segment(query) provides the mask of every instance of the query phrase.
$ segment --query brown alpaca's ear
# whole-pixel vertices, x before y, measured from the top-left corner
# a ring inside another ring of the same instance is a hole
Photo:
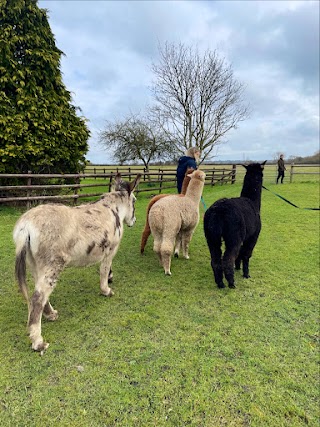
[[[188,169],[185,176],[189,177],[187,178],[192,178],[193,174],[196,169],[189,168],[191,169]]]
[[[188,168],[185,174],[185,176],[187,176],[192,173],[195,169],[193,168]]]

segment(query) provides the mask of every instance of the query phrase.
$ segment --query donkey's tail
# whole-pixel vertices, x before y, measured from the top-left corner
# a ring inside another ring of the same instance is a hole
[[[28,303],[29,303],[29,299],[26,280],[26,259],[29,242],[30,239],[29,234],[25,228],[20,228],[19,230],[16,226],[13,236],[16,246],[15,272],[15,276],[19,286],[21,292]]]

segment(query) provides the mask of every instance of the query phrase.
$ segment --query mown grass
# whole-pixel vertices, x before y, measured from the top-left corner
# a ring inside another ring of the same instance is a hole
[[[145,212],[150,194],[140,193],[137,200],[137,224],[126,232],[113,264],[115,297],[108,299],[99,295],[99,266],[79,269],[71,268],[64,271],[51,300],[61,317],[55,322],[43,321],[43,335],[51,344],[42,358],[31,350],[25,327],[27,308],[14,282],[14,248],[11,235],[14,223],[22,212],[11,208],[0,208],[1,283],[0,288],[0,356],[0,417],[2,426],[195,426],[318,426],[320,420],[319,405],[319,212],[293,208],[266,190],[262,192],[262,231],[251,262],[251,278],[246,280],[236,273],[237,288],[220,290],[215,287],[202,226],[203,206],[199,207],[202,217],[190,247],[190,260],[172,259],[172,277],[165,276],[152,250],[152,238],[148,243],[144,257],[139,254],[140,238],[145,219]],[[267,186],[301,207],[319,207],[319,186],[316,182]],[[238,196],[242,186],[238,184],[204,188],[204,200],[207,206],[219,198]]]

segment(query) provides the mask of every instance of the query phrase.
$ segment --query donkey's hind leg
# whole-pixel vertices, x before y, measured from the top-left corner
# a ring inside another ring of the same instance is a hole
[[[48,300],[44,307],[43,311],[43,315],[47,320],[54,321],[58,318],[58,311],[54,309]]]
[[[41,332],[41,326],[42,314],[52,320],[54,320],[57,316],[57,312],[54,310],[49,302],[49,298],[55,287],[58,275],[63,268],[63,266],[59,264],[56,269],[51,267],[42,271],[42,274],[39,274],[35,289],[30,301],[28,324],[29,336],[32,342],[32,348],[33,350],[42,352],[48,348],[49,344],[44,341]]]
[[[110,253],[104,257],[101,263],[100,270],[100,288],[102,295],[111,297],[115,294],[109,286],[109,282],[110,284],[112,281],[112,272],[111,268],[112,264],[112,259],[116,250],[112,253]],[[111,277],[111,282],[110,280]]]

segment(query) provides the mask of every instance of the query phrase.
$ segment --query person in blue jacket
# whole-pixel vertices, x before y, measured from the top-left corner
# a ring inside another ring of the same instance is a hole
[[[181,192],[182,185],[185,175],[186,172],[188,168],[193,168],[195,171],[197,168],[197,162],[199,161],[200,155],[200,150],[196,147],[191,147],[186,151],[185,156],[183,156],[179,159],[177,169],[176,175],[177,181],[177,187],[179,195]]]

